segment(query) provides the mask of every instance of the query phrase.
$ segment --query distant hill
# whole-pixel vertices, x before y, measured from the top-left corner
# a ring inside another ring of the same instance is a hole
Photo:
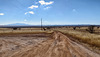
[[[16,28],[14,27],[19,28],[27,28],[36,27],[34,28],[38,27],[41,27],[41,25],[32,25],[23,23],[13,23],[13,24],[1,25],[0,24],[0,28],[14,28],[12,27]],[[82,24],[80,25],[42,25],[44,27],[56,27],[69,26],[77,26],[75,27],[82,26],[80,27],[85,26],[91,26],[87,24]],[[100,27],[100,25],[93,25],[96,26]]]
[[[22,23],[12,23],[14,24],[9,24],[6,26],[41,26],[39,25],[33,25]],[[90,26],[90,24],[81,24],[79,25],[42,25],[45,26]],[[96,26],[100,26],[100,25],[94,25]]]

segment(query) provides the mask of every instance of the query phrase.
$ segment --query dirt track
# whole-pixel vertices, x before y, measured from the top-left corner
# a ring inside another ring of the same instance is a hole
[[[44,36],[47,34],[42,34],[42,37],[41,34],[37,35],[29,35],[26,37],[27,36],[22,37],[22,35],[18,37],[14,36],[12,37],[8,36],[10,37],[5,37],[1,36],[0,39],[0,57],[100,57],[100,55],[93,52],[87,49],[81,45],[76,43],[72,41],[66,36],[59,32],[55,32],[51,35],[54,36],[50,38],[50,35]],[[39,36],[40,37],[35,37],[35,36]],[[32,37],[29,37],[30,36]]]

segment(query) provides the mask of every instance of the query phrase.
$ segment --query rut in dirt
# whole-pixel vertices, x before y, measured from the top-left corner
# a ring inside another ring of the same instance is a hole
[[[31,47],[33,46],[29,47],[28,47],[22,50],[18,51],[14,53],[10,56],[8,57],[100,57],[100,55],[97,54],[87,49],[81,45],[76,43],[72,41],[66,36],[59,32],[54,32],[53,34],[53,38],[45,41],[36,46]]]

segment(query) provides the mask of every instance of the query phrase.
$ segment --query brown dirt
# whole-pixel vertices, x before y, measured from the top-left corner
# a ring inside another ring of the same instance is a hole
[[[9,37],[7,36],[3,37],[2,35],[0,38],[0,57],[100,57],[100,55],[93,52],[87,49],[81,45],[73,41],[72,41],[66,36],[59,32],[55,32],[52,34],[52,38],[51,35],[45,34],[31,34],[30,36],[30,34],[26,36],[27,35],[22,36],[24,35],[10,36]]]

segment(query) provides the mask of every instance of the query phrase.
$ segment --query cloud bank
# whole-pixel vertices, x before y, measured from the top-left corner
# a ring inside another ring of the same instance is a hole
[[[27,7],[31,9],[38,8],[38,6],[37,5],[33,5],[29,7]]]
[[[32,11],[28,11],[30,12],[26,12],[25,15],[29,13],[30,14],[36,14]]]
[[[49,5],[55,3],[53,1],[47,2],[46,2],[43,0],[42,0],[38,2],[42,5]]]
[[[25,12],[25,16],[27,14],[36,14],[33,12],[35,8],[39,8],[40,7],[39,4],[42,6],[46,5],[45,6],[45,7],[42,8],[45,10],[46,10],[50,8],[51,8],[50,5],[54,3],[54,1],[45,2],[44,0],[39,0],[41,1],[35,2],[36,3],[32,5],[27,8],[32,10],[30,12],[28,9],[28,12]],[[48,6],[48,5],[49,5],[49,6]]]

